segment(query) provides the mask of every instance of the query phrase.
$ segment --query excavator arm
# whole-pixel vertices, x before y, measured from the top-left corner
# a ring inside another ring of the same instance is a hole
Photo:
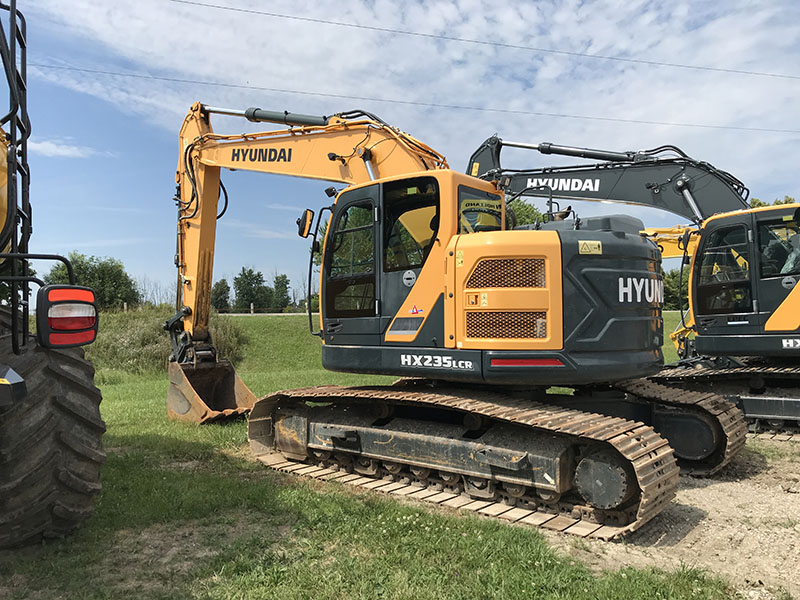
[[[749,208],[747,203],[748,191],[744,184],[733,176],[705,162],[693,159],[674,146],[663,146],[653,149],[634,152],[617,152],[556,145],[548,143],[532,144],[504,141],[494,135],[485,141],[470,158],[467,172],[482,179],[497,180],[505,187],[509,199],[518,196],[541,196],[572,200],[614,202],[653,207],[677,214],[697,224],[716,213],[727,212]],[[535,150],[543,154],[556,154],[604,161],[599,164],[517,170],[504,169],[499,161],[502,147],[510,147]]]
[[[178,215],[175,263],[178,270],[177,313],[163,325],[171,336],[173,351],[170,369],[170,415],[181,418],[201,421],[247,410],[254,399],[228,363],[218,359],[208,328],[216,230],[216,222],[226,210],[228,198],[220,179],[221,169],[242,170],[324,180],[352,185],[401,174],[448,168],[445,158],[427,145],[369,113],[354,111],[321,117],[251,108],[243,111],[215,108],[195,102],[187,115],[180,131],[180,151],[176,176]],[[278,123],[289,127],[277,130],[222,136],[213,132],[209,116],[214,113],[245,118],[252,122]],[[205,398],[199,403],[195,388],[222,395],[218,398]],[[227,377],[230,385],[216,385]],[[236,392],[220,392],[227,387]],[[220,197],[225,201],[219,208]]]

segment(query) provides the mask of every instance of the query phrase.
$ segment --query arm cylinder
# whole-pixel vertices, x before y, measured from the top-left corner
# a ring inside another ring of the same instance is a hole
[[[546,142],[538,144],[528,144],[524,143],[507,141],[503,140],[502,145],[504,146],[533,149],[538,151],[543,154],[554,154],[617,162],[630,162],[634,160],[635,156],[635,152],[617,152],[578,147],[564,146],[554,144]]]

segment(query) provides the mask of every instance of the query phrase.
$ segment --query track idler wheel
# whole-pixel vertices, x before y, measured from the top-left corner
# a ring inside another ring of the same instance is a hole
[[[629,464],[620,457],[610,451],[600,451],[583,457],[578,463],[575,472],[574,482],[579,493],[589,505],[599,509],[613,509],[620,506],[633,497],[638,488],[635,477]]]
[[[654,412],[654,428],[663,436],[667,438],[677,458],[689,461],[704,461],[720,450],[724,438],[718,422],[710,416],[702,412],[677,410],[673,408],[663,408]]]

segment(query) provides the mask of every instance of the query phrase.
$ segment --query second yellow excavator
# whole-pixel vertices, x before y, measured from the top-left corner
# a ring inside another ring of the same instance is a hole
[[[554,521],[568,532],[610,538],[638,528],[669,505],[677,486],[678,466],[706,475],[723,467],[744,444],[745,426],[740,410],[718,396],[689,391],[677,393],[641,378],[661,369],[663,287],[658,246],[640,234],[642,222],[622,215],[582,219],[579,227],[566,228],[553,221],[536,230],[509,229],[503,185],[450,170],[442,154],[364,110],[319,117],[251,108],[243,111],[215,108],[196,103],[183,122],[177,178],[179,295],[176,315],[165,324],[173,343],[168,406],[171,418],[202,422],[250,410],[249,437],[255,455],[289,470],[332,469],[372,478],[520,509],[533,522]],[[344,190],[326,189],[335,202],[316,215],[308,208],[298,220],[299,235],[312,238],[311,276],[315,255],[321,254],[319,331],[311,331],[322,339],[322,363],[329,370],[402,376],[393,386],[353,387],[328,386],[279,392],[257,401],[227,361],[218,357],[208,330],[216,219],[222,216],[217,199],[229,200],[219,177],[222,168],[299,176],[346,183]],[[289,126],[275,131],[222,136],[211,131],[210,116],[216,113]],[[323,213],[330,213],[322,242],[318,240]]]

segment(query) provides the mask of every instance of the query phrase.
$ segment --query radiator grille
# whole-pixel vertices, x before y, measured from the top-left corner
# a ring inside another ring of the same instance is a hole
[[[494,287],[498,288],[545,287],[545,260],[541,258],[511,258],[509,259],[484,259],[479,262],[467,281],[466,288],[483,288]]]
[[[466,337],[471,338],[520,339],[543,338],[547,337],[547,325],[546,312],[542,311],[467,311],[466,316]]]

